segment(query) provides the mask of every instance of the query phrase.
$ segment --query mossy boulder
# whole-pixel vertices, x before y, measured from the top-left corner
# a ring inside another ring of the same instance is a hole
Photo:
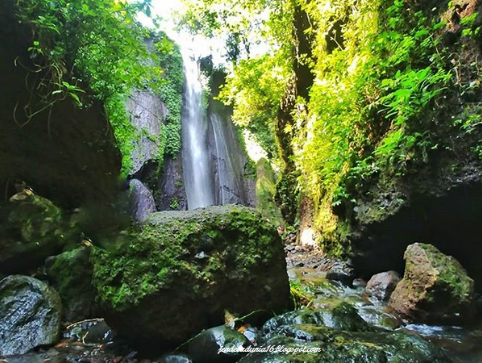
[[[143,225],[133,227],[118,236],[109,249],[96,248],[94,255],[94,282],[107,323],[139,347],[152,347],[173,346],[183,342],[203,329],[224,322],[224,310],[242,315],[261,309],[271,312],[280,312],[291,307],[291,303],[284,251],[280,238],[275,228],[253,209],[245,207],[228,205],[182,212],[161,212],[152,214]]]
[[[90,259],[92,248],[88,247],[80,247],[80,248],[57,255],[47,259],[46,264],[47,274],[54,288],[59,292],[64,308],[64,319],[70,322],[82,320],[93,316],[95,309],[95,291],[92,284],[93,268]]]
[[[0,272],[9,273],[23,273],[42,265],[47,257],[59,253],[68,239],[68,235],[62,221],[62,211],[50,201],[32,193],[29,189],[13,196],[10,202],[0,207]]]
[[[460,323],[470,319],[475,315],[474,281],[467,275],[465,270],[457,260],[451,256],[446,256],[435,247],[428,244],[416,243],[407,247],[404,257],[406,261],[405,273],[403,278],[392,293],[389,304],[396,312],[414,321],[423,322],[449,324]]]
[[[264,346],[270,346],[275,350],[271,352],[250,353],[239,361],[239,363],[279,363],[283,362],[324,363],[344,363],[348,362],[367,363],[442,363],[451,361],[440,349],[417,335],[399,332],[375,331],[352,332],[335,330],[322,326],[311,324],[299,324],[291,326],[267,341]],[[316,349],[316,352],[307,352],[308,349]],[[276,349],[285,350],[277,353]],[[302,350],[295,353],[295,349]]]
[[[287,327],[300,324],[313,324],[330,328],[336,330],[359,331],[367,331],[371,329],[367,323],[359,316],[356,309],[348,303],[343,302],[333,307],[322,309],[314,310],[307,308],[290,312],[273,317],[264,324],[261,332],[264,342],[274,336],[279,334],[279,332]]]

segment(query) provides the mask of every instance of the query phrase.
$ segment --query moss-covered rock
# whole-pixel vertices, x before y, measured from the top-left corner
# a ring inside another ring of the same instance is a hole
[[[95,292],[92,283],[93,267],[90,261],[90,257],[92,248],[88,247],[82,247],[71,251],[68,251],[56,256],[47,259],[46,264],[48,277],[55,289],[59,292],[64,308],[64,318],[70,322],[82,320],[91,317],[95,310]]]
[[[367,331],[372,330],[366,322],[358,315],[357,311],[352,305],[343,302],[333,307],[324,309],[314,310],[306,308],[301,310],[289,312],[272,318],[265,323],[262,329],[263,339],[265,341],[279,334],[286,327],[288,327],[299,324],[313,324],[330,328],[335,330],[358,331]]]
[[[183,212],[162,212],[151,215],[143,226],[136,226],[120,235],[109,250],[96,249],[94,255],[94,281],[108,324],[135,343],[146,346],[155,343],[155,347],[174,345],[183,342],[202,329],[224,322],[224,309],[243,315],[259,309],[278,312],[291,306],[283,247],[276,229],[251,208],[236,206],[222,206]]]
[[[276,192],[276,177],[272,168],[268,161],[264,158],[261,158],[256,165],[256,207],[265,217],[269,219],[275,224],[279,226],[284,226],[285,224],[280,211],[275,202],[274,199]]]
[[[404,277],[398,285],[392,294],[389,303],[392,308],[399,313],[413,320],[422,322],[447,323],[451,324],[466,321],[474,316],[475,312],[474,283],[457,260],[451,256],[446,256],[435,247],[428,244],[417,243],[409,245],[405,253],[406,266]]]
[[[282,333],[270,339],[265,345],[273,347],[274,352],[251,353],[239,361],[239,363],[272,363],[285,362],[324,363],[344,363],[348,362],[369,363],[439,363],[450,361],[440,349],[418,336],[406,333],[381,331],[375,332],[371,331],[357,332],[338,331],[322,326],[310,324],[301,324],[291,326]],[[316,349],[316,352],[306,352],[307,349]],[[293,353],[294,349],[301,349],[301,352]],[[277,348],[286,350],[276,353]],[[291,354],[285,353],[291,350]]]
[[[9,203],[0,207],[0,272],[11,273],[22,273],[42,265],[47,257],[59,252],[68,239],[68,234],[63,224],[61,210],[48,200],[32,193],[29,189],[13,196]]]

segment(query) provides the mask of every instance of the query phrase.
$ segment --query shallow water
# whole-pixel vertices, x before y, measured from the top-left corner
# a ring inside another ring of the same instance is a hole
[[[338,282],[326,279],[326,273],[315,269],[303,267],[299,268],[293,267],[289,269],[288,274],[291,280],[297,280],[309,292],[313,294],[314,298],[310,306],[312,309],[334,306],[341,302],[348,302],[355,306],[363,319],[372,325],[392,330],[402,330],[409,331],[422,336],[428,340],[444,349],[453,358],[455,363],[482,363],[482,316],[478,316],[470,326],[439,326],[423,324],[410,324],[404,321],[389,309],[385,303],[381,303],[368,297],[363,287],[350,288]]]

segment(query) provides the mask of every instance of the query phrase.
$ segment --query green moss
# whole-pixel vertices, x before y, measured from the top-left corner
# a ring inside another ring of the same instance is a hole
[[[459,262],[452,257],[442,254],[434,245],[418,243],[418,244],[424,251],[434,270],[438,271],[437,282],[438,286],[442,287],[444,291],[456,301],[468,299],[472,299],[473,287],[473,280],[467,276],[466,272]],[[431,291],[429,290],[426,296],[427,300],[437,302],[437,297],[431,295]],[[408,264],[406,270],[410,271],[411,268]]]
[[[274,224],[280,226],[285,226],[285,223],[282,217],[280,209],[277,206],[274,199],[276,192],[276,176],[269,163],[265,158],[261,158],[257,163],[256,168],[256,206],[259,211]]]
[[[253,363],[266,362],[277,363],[286,362],[323,363],[327,362],[336,363],[356,362],[361,363],[383,363],[390,362],[395,363],[434,362],[451,362],[440,349],[417,335],[399,332],[375,331],[342,331],[329,328],[325,326],[312,323],[299,323],[292,325],[285,325],[278,330],[278,334],[268,340],[264,345],[291,349],[316,348],[321,350],[317,353],[295,353],[291,354],[273,353],[252,353],[242,359],[239,363]]]
[[[161,130],[161,143],[159,155],[159,165],[162,165],[163,155],[176,156],[181,148],[181,124],[182,102],[182,94],[184,79],[183,62],[179,46],[167,37],[165,33],[159,32],[154,38],[158,52],[157,57],[160,65],[163,71],[163,81],[160,85],[158,93],[168,111],[166,118],[166,123]]]
[[[195,286],[195,291],[186,291],[186,294],[202,294],[206,287],[221,283],[225,276],[235,274],[239,280],[248,279],[253,268],[261,268],[269,263],[274,254],[281,253],[280,240],[275,228],[252,209],[239,206],[223,206],[189,212],[163,212],[153,214],[144,226],[135,226],[111,242],[112,247],[108,249],[95,248],[93,258],[94,266],[94,283],[98,291],[101,301],[109,304],[120,311],[133,304],[137,304],[143,297],[189,280],[189,286]]]

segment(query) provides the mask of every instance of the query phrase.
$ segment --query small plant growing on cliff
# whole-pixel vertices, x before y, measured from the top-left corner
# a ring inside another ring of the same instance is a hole
[[[178,209],[180,205],[179,206],[179,201],[177,197],[175,197],[171,200],[170,207],[171,209],[176,210]]]

